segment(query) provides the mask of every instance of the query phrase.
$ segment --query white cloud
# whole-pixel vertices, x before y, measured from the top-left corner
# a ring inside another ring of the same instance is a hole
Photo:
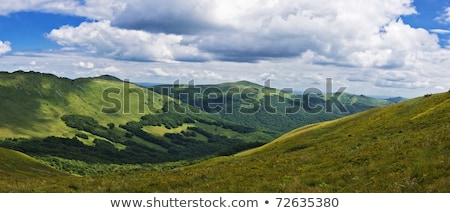
[[[401,67],[408,65],[411,60],[416,60],[416,54],[419,52],[436,51],[440,49],[439,43],[439,39],[436,35],[430,34],[425,29],[417,29],[404,24],[402,20],[398,20],[390,23],[384,27],[384,32],[372,36],[362,43],[354,45],[352,49],[348,52],[350,60],[354,66],[373,67],[380,67],[384,68]]]
[[[77,63],[73,63],[74,66],[77,67],[83,68],[86,69],[93,69],[95,67],[94,63],[90,62],[85,62],[81,61]]]
[[[439,21],[445,23],[450,23],[450,7],[447,7],[444,11],[444,13],[440,16],[436,18]]]
[[[4,54],[11,51],[12,50],[11,47],[11,43],[7,41],[3,42],[4,41],[0,41],[0,55]]]
[[[450,7],[446,8],[445,12],[446,10],[446,15],[443,17],[445,17],[445,21],[448,23],[450,23]]]
[[[408,82],[396,81],[392,81],[381,79],[377,80],[377,81],[375,85],[381,87],[399,88],[416,89],[425,88],[430,86],[430,83],[427,81]]]
[[[331,2],[323,0],[316,1],[298,0],[276,1],[260,1],[256,0],[242,1],[235,0],[227,1],[184,1],[180,0],[160,1],[136,0],[125,8],[113,21],[113,25],[122,28],[186,35],[194,35],[194,39],[190,40],[189,44],[196,46],[200,51],[207,52],[214,56],[216,60],[247,62],[304,56],[309,56],[312,63],[370,67],[398,67],[406,64],[405,60],[409,58],[408,54],[428,47],[436,47],[437,38],[423,30],[412,28],[397,19],[402,15],[407,15],[416,13],[411,0],[385,0],[363,1],[357,0],[335,1]],[[405,35],[401,34],[403,30],[407,31]]]
[[[439,90],[444,91],[445,89],[447,89],[442,86],[438,86],[440,85],[436,86],[435,85],[435,89]]]
[[[121,72],[122,70],[113,65],[108,65],[110,66],[101,67],[103,68],[97,68],[93,70],[97,73],[104,74],[117,74]]]
[[[151,76],[161,77],[168,78],[179,79],[181,78],[185,80],[198,79],[196,80],[203,79],[216,80],[220,80],[225,79],[223,76],[213,71],[207,70],[197,70],[188,68],[184,68],[173,70],[167,70],[160,67],[157,67],[150,70],[149,71]]]
[[[150,71],[155,75],[162,77],[166,77],[170,76],[174,77],[176,75],[172,75],[163,69],[159,67],[155,68]]]
[[[221,1],[217,0],[207,1],[196,0],[192,1],[172,0],[167,1],[157,0],[134,0],[122,7],[112,22],[106,20],[90,23],[86,22],[77,27],[64,26],[49,33],[48,37],[67,49],[83,50],[89,53],[117,59],[155,61],[206,61],[211,60],[245,62],[252,62],[277,58],[307,57],[310,63],[346,66],[394,68],[409,65],[408,60],[413,59],[417,51],[428,51],[432,49],[439,49],[438,37],[422,29],[413,28],[403,23],[399,16],[416,13],[411,0],[381,0],[367,1],[353,0],[328,2],[324,0],[316,1],[299,0],[277,1],[260,1],[256,0],[242,1]],[[91,1],[91,5],[96,5]]]
[[[199,71],[191,72],[193,78],[196,79],[208,79],[221,80],[225,78],[222,75],[212,71],[206,70],[202,70],[204,71]]]
[[[63,14],[80,16],[89,18],[94,19],[110,19],[114,17],[117,13],[124,9],[126,4],[122,1],[116,0],[84,0],[82,1],[76,0],[15,0],[13,1],[3,1],[0,5],[0,15],[7,15],[15,12],[26,11],[37,11],[42,12]]]
[[[155,61],[163,61],[167,62],[179,60],[187,60],[191,59],[200,60],[206,56],[199,52],[196,47],[182,44],[183,40],[183,36],[170,34],[170,35],[160,33],[156,34],[149,33],[137,30],[129,30],[117,28],[110,25],[110,21],[104,20],[96,22],[85,22],[77,27],[67,26],[52,30],[47,36],[50,39],[55,41],[60,45],[71,49],[76,48],[100,56],[118,59],[132,60]]]
[[[259,80],[263,81],[277,79],[276,75],[273,73],[269,73],[265,72],[267,73],[263,73],[259,75],[260,80],[259,78]]]
[[[438,29],[431,29],[430,32],[438,34],[450,34],[450,30]]]

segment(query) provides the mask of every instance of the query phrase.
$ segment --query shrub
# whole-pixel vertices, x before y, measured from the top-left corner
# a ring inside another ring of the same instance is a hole
[[[86,140],[89,139],[88,135],[87,135],[83,133],[76,133],[75,136],[79,138],[86,139]]]
[[[115,125],[112,123],[108,123],[107,125],[109,128],[110,129],[114,129]]]

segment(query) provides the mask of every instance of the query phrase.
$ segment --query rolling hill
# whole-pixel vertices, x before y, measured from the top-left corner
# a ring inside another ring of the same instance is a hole
[[[214,105],[209,98],[210,94],[206,93],[199,97],[191,93],[196,99],[186,100],[182,94],[190,91],[190,87],[167,88],[174,91],[173,97],[165,94],[162,87],[155,87],[155,91],[129,83],[108,75],[91,78],[68,79],[45,73],[17,71],[12,73],[0,72],[0,132],[0,146],[22,152],[46,161],[54,167],[66,169],[70,166],[78,165],[79,161],[90,164],[131,164],[160,163],[195,159],[218,155],[229,155],[248,148],[259,146],[274,139],[289,130],[299,126],[342,117],[347,114],[326,112],[310,113],[301,110],[295,95],[243,81],[239,82],[200,86],[201,90],[208,90],[213,86],[218,90],[231,92],[220,94],[232,103]],[[392,103],[366,97],[343,94],[341,100],[351,113],[376,106]],[[218,114],[212,109],[203,106],[228,108],[230,112]],[[324,97],[310,97],[311,104],[324,104]],[[299,112],[285,114],[286,109],[297,107]],[[81,168],[69,170],[78,174],[86,174]],[[258,111],[252,112],[252,108],[259,107]],[[270,106],[275,112],[266,111]],[[274,103],[267,107],[267,102]]]
[[[0,146],[22,152],[41,159],[58,168],[66,168],[60,164],[70,163],[66,160],[80,161],[90,164],[131,164],[160,163],[183,160],[193,160],[219,154],[243,146],[254,147],[270,141],[281,133],[271,131],[262,131],[218,118],[203,112],[192,113],[188,110],[190,106],[172,98],[155,93],[147,89],[118,79],[112,76],[102,76],[91,78],[68,79],[42,73],[17,71],[13,73],[0,72]]]
[[[77,191],[98,192],[446,192],[450,192],[450,106],[450,92],[408,100],[391,106],[379,107],[360,113],[339,119],[306,126],[296,129],[261,147],[227,157],[213,158],[197,164],[166,171],[122,173],[94,177],[58,179],[59,190],[70,191],[69,185],[77,185]],[[37,185],[38,188],[51,189],[53,182],[48,182],[48,185]],[[20,187],[15,190],[21,191]]]
[[[326,108],[326,101],[335,97],[330,94],[321,94],[299,95],[263,86],[247,81],[239,81],[239,82],[205,85],[160,85],[149,87],[154,91],[180,100],[185,103],[196,107],[196,109],[201,110],[214,114],[220,118],[248,126],[253,126],[262,129],[269,129],[281,132],[286,132],[302,126],[319,122],[331,120],[367,110],[374,107],[390,105],[396,103],[396,99],[388,100],[369,97],[362,95],[358,95],[343,93],[337,98],[343,110],[334,105],[329,109]]]

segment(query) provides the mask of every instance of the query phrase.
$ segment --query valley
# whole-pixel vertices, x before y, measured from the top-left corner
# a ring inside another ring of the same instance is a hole
[[[143,87],[109,76],[74,79],[61,78],[50,74],[17,71],[13,73],[0,72],[0,142],[1,164],[0,191],[5,192],[450,192],[450,178],[450,113],[450,92],[406,100],[388,100],[344,93],[337,96],[315,94],[307,97],[243,81],[214,85],[162,85]],[[343,112],[335,108],[332,112],[321,111],[312,113],[303,109],[287,114],[286,109],[302,108],[304,101],[312,108],[326,104],[327,98],[337,98],[348,112]]]

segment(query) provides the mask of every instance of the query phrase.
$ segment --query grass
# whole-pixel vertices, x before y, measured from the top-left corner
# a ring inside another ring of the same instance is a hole
[[[156,171],[117,173],[86,177],[61,177],[36,179],[26,183],[24,187],[19,184],[14,187],[0,185],[1,191],[30,191],[79,192],[446,192],[450,192],[450,102],[450,92],[426,97],[421,97],[390,106],[376,108],[336,120],[305,126],[292,131],[261,147],[240,153],[233,156],[213,158],[197,164],[170,170]]]
[[[158,136],[164,136],[164,134],[169,133],[180,133],[183,131],[187,130],[188,127],[191,127],[195,125],[193,124],[188,124],[186,123],[176,128],[168,129],[167,127],[163,126],[144,126],[142,129],[147,132],[150,133],[152,133]]]
[[[8,179],[21,178],[44,177],[68,176],[68,174],[52,168],[29,156],[19,152],[7,149],[0,148],[0,175],[2,180]]]

